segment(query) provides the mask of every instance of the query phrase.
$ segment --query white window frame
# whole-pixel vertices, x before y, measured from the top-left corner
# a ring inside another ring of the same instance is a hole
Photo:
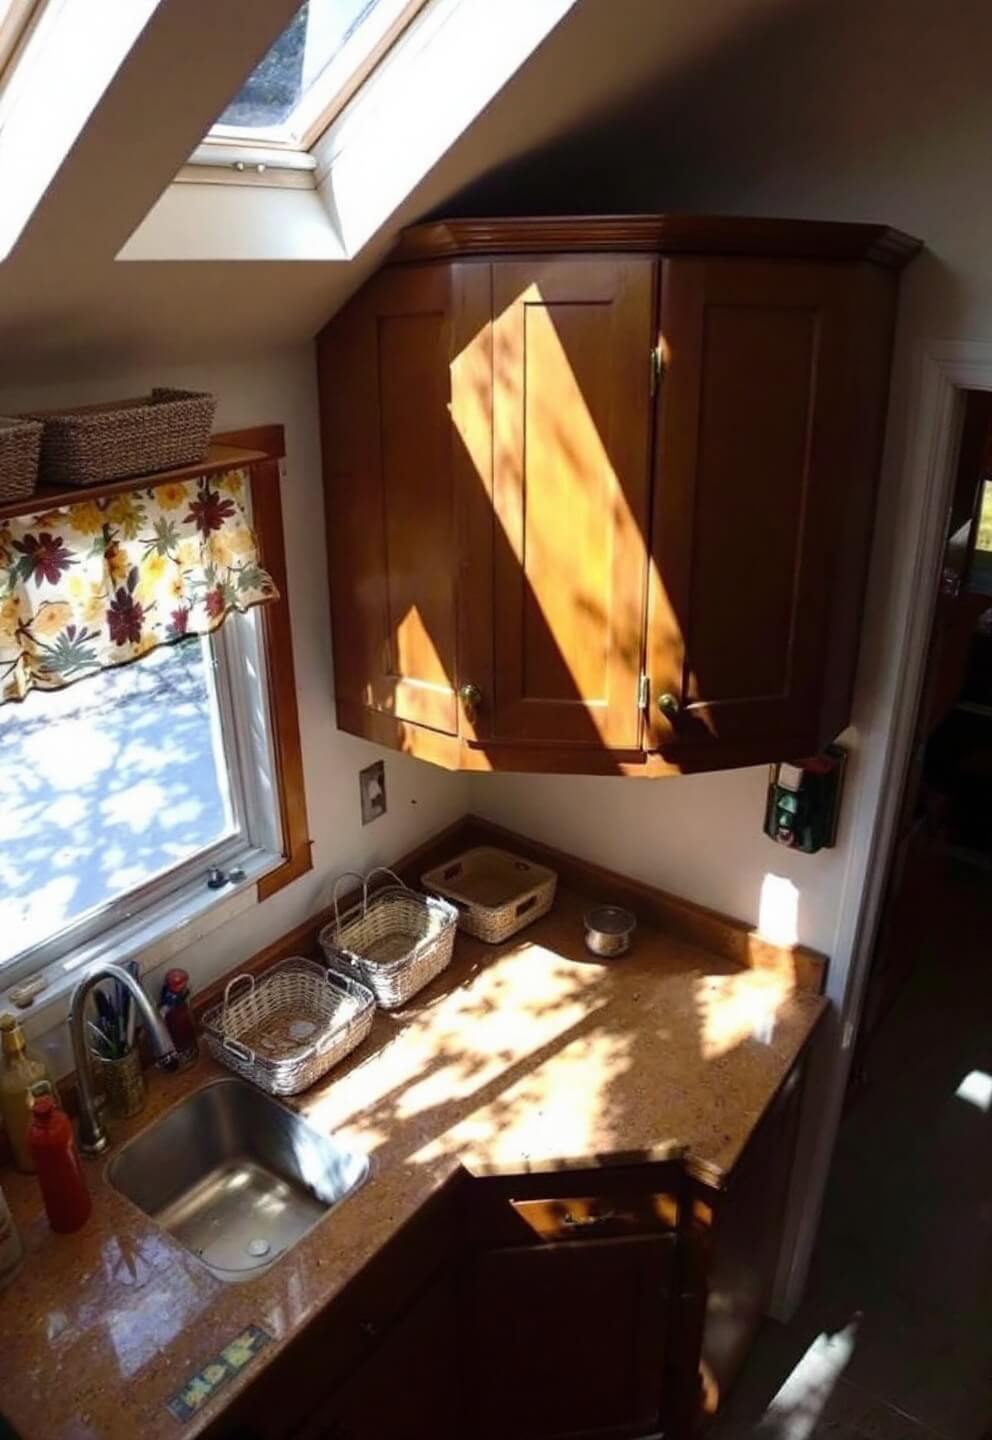
[[[309,84],[305,79],[300,100],[285,121],[273,127],[248,127],[214,124],[190,162],[208,165],[211,152],[232,147],[263,153],[272,168],[293,163],[291,157],[308,152],[401,36],[417,18],[430,0],[379,0],[372,12]],[[317,36],[309,34],[303,64],[305,78],[311,39],[317,46]]]
[[[16,59],[27,37],[30,28],[35,22],[46,0],[12,0],[6,15],[0,23],[0,81],[7,69]]]
[[[94,963],[111,958],[122,960],[139,954],[166,935],[176,933],[239,890],[253,891],[258,879],[284,862],[276,763],[264,640],[260,618],[256,609],[232,614],[208,639],[220,724],[220,742],[228,773],[235,831],[147,882],[106,903],[0,964],[0,990],[15,988],[42,974],[46,979],[44,999],[52,998]],[[242,872],[242,878],[217,888],[207,886],[210,869]]]

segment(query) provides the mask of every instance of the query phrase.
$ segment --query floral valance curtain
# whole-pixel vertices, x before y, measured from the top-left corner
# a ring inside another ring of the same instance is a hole
[[[104,669],[135,660],[156,647],[215,630],[228,614],[278,597],[274,584],[259,564],[255,538],[245,512],[246,471],[232,472],[134,490],[9,520],[0,519],[0,703],[22,699],[32,688],[56,689]]]

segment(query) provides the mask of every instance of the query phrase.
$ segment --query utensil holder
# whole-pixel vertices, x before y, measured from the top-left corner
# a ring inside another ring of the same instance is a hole
[[[137,1115],[143,1108],[146,1096],[146,1086],[137,1047],[133,1047],[123,1057],[116,1059],[96,1058],[107,1102],[112,1114],[120,1118],[129,1118]]]

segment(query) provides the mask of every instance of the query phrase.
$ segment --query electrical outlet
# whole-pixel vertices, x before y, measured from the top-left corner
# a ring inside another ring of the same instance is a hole
[[[378,761],[360,771],[359,778],[362,824],[366,825],[386,813],[387,806],[385,785],[384,762]]]

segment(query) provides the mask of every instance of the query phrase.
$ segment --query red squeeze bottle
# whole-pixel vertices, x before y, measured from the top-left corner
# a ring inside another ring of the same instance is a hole
[[[58,1233],[70,1233],[80,1229],[90,1215],[91,1201],[86,1180],[68,1116],[56,1106],[52,1096],[44,1095],[34,1102],[31,1122],[28,1132],[28,1141],[51,1228]]]

